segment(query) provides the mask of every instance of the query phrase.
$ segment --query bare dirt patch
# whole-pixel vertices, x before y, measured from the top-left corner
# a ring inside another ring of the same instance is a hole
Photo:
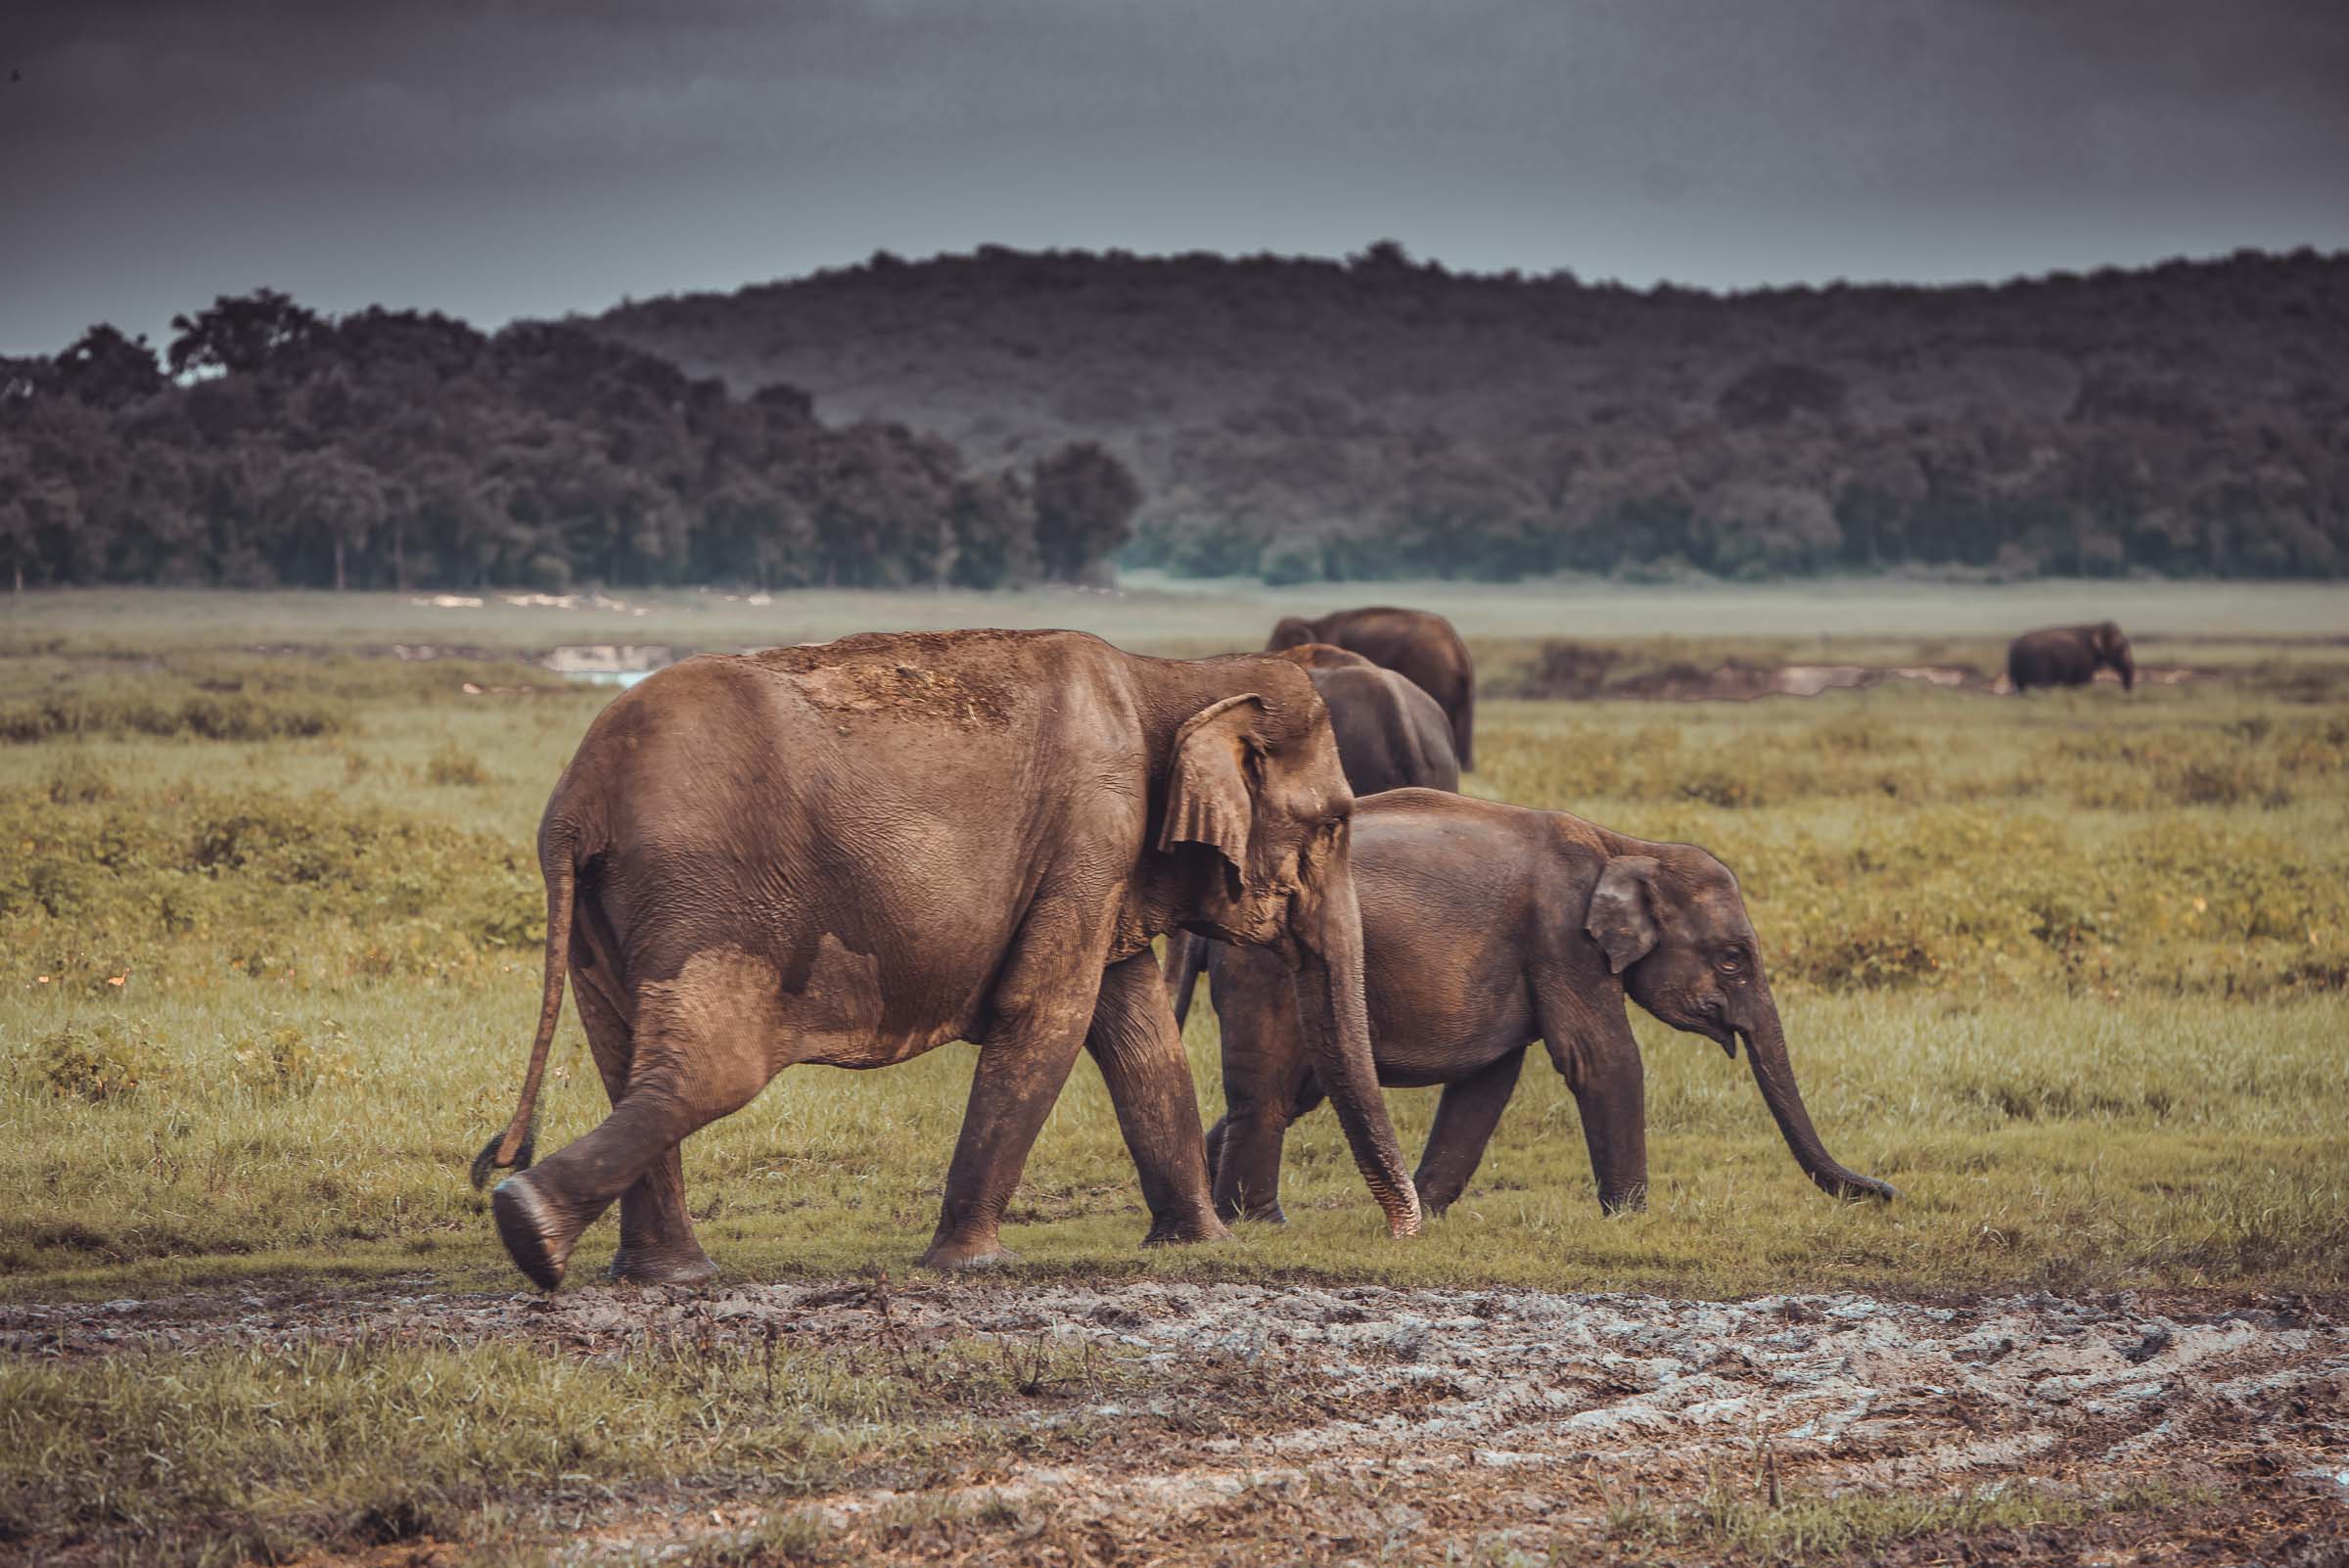
[[[564,1552],[577,1562],[672,1550],[772,1560],[1116,1560],[1124,1553],[1174,1561],[1362,1560],[1590,1548],[1700,1561],[1739,1550],[1729,1536],[1657,1535],[1658,1521],[1854,1493],[1913,1497],[2033,1486],[2088,1500],[2067,1524],[2004,1532],[2004,1560],[2162,1560],[2188,1538],[2274,1554],[2256,1560],[2324,1562],[2349,1527],[2349,1327],[2308,1302],[2264,1299],[2219,1312],[2132,1297],[2010,1297],[1936,1306],[1842,1294],[1713,1303],[1641,1296],[1144,1282],[1096,1287],[1010,1278],[890,1286],[884,1281],[733,1285],[701,1292],[589,1286],[553,1295],[265,1289],[157,1300],[0,1307],[0,1357],[69,1360],[135,1351],[410,1337],[444,1344],[519,1339],[566,1356],[625,1357],[659,1344],[780,1344],[871,1366],[917,1364],[924,1344],[994,1340],[1038,1368],[943,1467],[806,1499],[676,1489],[610,1501]],[[1954,1560],[1914,1531],[1868,1553],[1871,1560]],[[2149,1489],[2177,1499],[2148,1514],[2094,1502]]]

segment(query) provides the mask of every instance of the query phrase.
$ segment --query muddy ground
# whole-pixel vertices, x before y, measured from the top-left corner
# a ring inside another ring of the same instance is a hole
[[[845,1358],[852,1366],[919,1368],[925,1345],[994,1339],[1040,1370],[979,1415],[1005,1442],[977,1444],[943,1472],[794,1499],[686,1487],[582,1504],[583,1531],[555,1546],[562,1561],[695,1558],[738,1547],[742,1560],[1027,1562],[1574,1561],[1592,1551],[1651,1561],[1753,1560],[1723,1518],[1857,1491],[1931,1498],[2032,1484],[2084,1499],[2154,1496],[2051,1525],[1924,1532],[1857,1551],[1868,1561],[2349,1563],[2349,1323],[2308,1301],[2262,1298],[2222,1310],[2172,1299],[2013,1297],[1936,1305],[1837,1294],[1710,1304],[1643,1296],[1141,1282],[1096,1287],[990,1278],[890,1286],[885,1280],[729,1286],[699,1292],[587,1286],[556,1295],[256,1290],[158,1300],[0,1308],[0,1357],[75,1359],[132,1350],[407,1336],[438,1344],[519,1338],[570,1355],[622,1356],[658,1344],[774,1343]],[[407,1542],[373,1554],[383,1562],[462,1561],[448,1543]],[[1076,1447],[1042,1441],[1057,1426],[1088,1434]]]

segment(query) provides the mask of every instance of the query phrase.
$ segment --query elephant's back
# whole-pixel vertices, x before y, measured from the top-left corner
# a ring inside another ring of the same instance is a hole
[[[2095,664],[2085,644],[2085,627],[2042,627],[2020,634],[2009,645],[2007,665],[2010,677],[2017,680],[2087,679]]]
[[[1465,644],[1449,621],[1431,612],[1380,606],[1340,613],[1324,620],[1325,640],[1358,653],[1411,679],[1448,708],[1462,698],[1471,668]]]
[[[1313,669],[1313,680],[1328,712],[1349,784],[1358,796],[1415,786],[1456,790],[1459,775],[1445,715],[1432,698],[1400,672],[1367,664]]]
[[[1359,802],[1352,838],[1352,861],[1364,937],[1365,988],[1382,1071],[1399,1073],[1398,1082],[1435,1082],[1451,1075],[1466,1053],[1485,1058],[1532,1038],[1518,937],[1534,911],[1531,867],[1539,863],[1539,813],[1479,809],[1496,805],[1431,789],[1390,791]]]
[[[578,839],[643,860],[728,864],[755,881],[769,861],[821,862],[844,845],[874,863],[896,856],[934,870],[941,857],[985,853],[961,843],[977,801],[997,802],[979,836],[999,845],[1021,839],[1024,813],[1046,809],[1055,797],[1040,776],[1064,731],[1083,728],[1091,710],[1124,701],[1110,666],[1121,655],[1082,633],[881,634],[753,655],[708,655],[674,664],[623,692],[591,725],[548,807],[582,824]]]

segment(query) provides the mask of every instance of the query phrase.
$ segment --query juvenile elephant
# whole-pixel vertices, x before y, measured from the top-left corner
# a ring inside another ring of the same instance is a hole
[[[1314,619],[1292,617],[1277,622],[1267,646],[1269,652],[1314,642],[1327,643],[1358,653],[1412,681],[1436,701],[1448,715],[1458,765],[1462,771],[1474,770],[1473,729],[1475,694],[1473,662],[1464,642],[1446,619],[1428,612],[1391,607],[1370,607],[1336,612]]]
[[[2008,650],[2007,667],[2010,683],[2017,694],[2032,686],[2083,685],[2093,681],[2098,668],[2110,668],[2119,675],[2125,690],[2133,689],[2135,669],[2130,643],[2115,623],[2108,621],[2097,623],[2036,629],[2014,639]]]
[[[1357,654],[1327,644],[1306,643],[1283,649],[1276,656],[1304,667],[1328,711],[1341,763],[1350,788],[1358,798],[1392,789],[1415,785],[1457,791],[1459,776],[1447,718],[1434,700],[1409,680]],[[1180,932],[1169,938],[1167,975],[1177,1029],[1185,1023],[1207,944],[1203,938]]]
[[[1322,704],[1294,663],[1258,656],[1181,663],[1129,656],[1081,632],[962,632],[860,635],[817,646],[686,660],[630,688],[598,715],[552,794],[538,835],[549,915],[542,1009],[517,1114],[473,1171],[527,1167],[533,1109],[568,973],[613,1111],[597,1129],[495,1188],[493,1216],[516,1266],[543,1288],[558,1284],[577,1235],[617,1197],[622,1207],[618,1277],[677,1283],[713,1273],[686,1215],[678,1143],[700,1127],[746,1104],[786,1065],[881,1068],[961,1038],[979,1043],[976,1076],[925,1265],[955,1268],[998,1258],[997,1226],[1041,1124],[1082,1047],[1102,1070],[1152,1216],[1150,1242],[1194,1241],[1223,1233],[1211,1205],[1194,1089],[1150,950],[1151,938],[1178,926],[1277,950],[1315,1060],[1395,1234],[1415,1231],[1420,1212],[1375,1083],[1363,1014],[1359,924],[1350,870],[1350,794]]]
[[[1731,872],[1700,848],[1632,839],[1572,816],[1412,788],[1360,800],[1355,816],[1354,870],[1362,917],[1372,1040],[1380,1082],[1395,1086],[1446,1085],[1414,1182],[1429,1212],[1440,1213],[1460,1196],[1496,1129],[1533,1039],[1542,1039],[1576,1098],[1602,1209],[1639,1208],[1646,1194],[1642,1062],[1624,1008],[1626,995],[1668,1024],[1712,1038],[1733,1057],[1740,1038],[1761,1092],[1798,1163],[1819,1187],[1836,1196],[1894,1196],[1891,1186],[1838,1165],[1819,1143],[1796,1084],[1755,938]],[[1207,962],[1221,1032],[1227,1112],[1207,1136],[1218,1213],[1279,1221],[1278,1168],[1285,1127],[1318,1103],[1322,1091],[1274,959],[1216,944]]]

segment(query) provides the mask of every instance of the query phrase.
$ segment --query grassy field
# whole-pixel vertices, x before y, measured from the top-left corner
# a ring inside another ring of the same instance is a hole
[[[1186,1272],[1309,1268],[1394,1277],[1729,1292],[1796,1284],[1924,1290],[2044,1283],[2338,1287],[2349,1261],[2348,1147],[2349,677],[2327,648],[2305,650],[2282,696],[2248,678],[2015,701],[1908,687],[1739,704],[1488,703],[1477,791],[1711,847],[1739,870],[1785,999],[1797,1066],[1830,1146],[1908,1194],[1894,1209],[1837,1208],[1805,1187],[1740,1068],[1646,1020],[1657,1195],[1645,1217],[1598,1219],[1568,1095],[1549,1074],[1530,1073],[1469,1202],[1417,1246],[1380,1246],[1331,1118],[1311,1119],[1290,1141],[1293,1225],[1205,1253],[1140,1257],[1138,1199],[1098,1080],[1082,1069],[1038,1144],[1012,1243],[1038,1266]],[[105,1292],[277,1268],[496,1273],[502,1266],[459,1160],[506,1114],[527,1042],[540,912],[529,842],[545,792],[605,691],[568,686],[522,664],[238,653],[256,625],[320,622],[332,600],[115,596],[86,630],[68,623],[6,662],[0,745],[0,817],[15,851],[0,881],[3,1179],[25,1199],[0,1221],[6,1290]],[[793,1073],[688,1150],[714,1252],[751,1270],[903,1264],[926,1229],[969,1078],[965,1048],[875,1076]],[[602,1097],[574,1024],[557,1052],[548,1132],[559,1140],[597,1119]],[[1261,605],[1198,598],[1185,637],[1244,644]],[[1212,1011],[1189,1036],[1208,1115],[1220,1098]],[[176,628],[173,647],[129,653],[107,642],[129,622]],[[1407,1138],[1423,1131],[1433,1091],[1394,1096]],[[76,715],[66,734],[10,719],[38,704]],[[2244,590],[2221,589],[2245,635],[2266,620]],[[361,599],[347,622],[397,621],[407,609]],[[1103,595],[1055,604],[1116,622]],[[17,617],[48,627],[57,610],[36,597]]]
[[[1140,1199],[1098,1076],[1082,1066],[1041,1136],[1005,1236],[1034,1278],[1315,1279],[1734,1296],[1794,1288],[1934,1297],[2023,1289],[2161,1288],[2230,1300],[2349,1286],[2349,620],[2340,590],[2124,584],[1989,589],[1373,591],[1450,610],[1495,672],[1525,667],[1550,635],[1607,638],[1626,659],[1994,664],[2007,627],[2111,612],[2136,633],[2141,665],[2207,670],[2184,683],[2007,699],[1911,684],[1740,704],[1489,700],[1471,790],[1711,848],[1738,871],[1777,982],[1797,1072],[1829,1148],[1903,1191],[1892,1207],[1835,1205],[1799,1176],[1741,1065],[1635,1014],[1648,1064],[1653,1198],[1646,1214],[1600,1219],[1570,1096],[1536,1057],[1467,1199],[1414,1243],[1389,1244],[1326,1111],[1288,1138],[1286,1228],[1248,1226],[1230,1245],[1144,1255]],[[596,641],[722,648],[895,625],[1079,623],[1144,652],[1254,647],[1275,614],[1337,601],[1189,589],[1129,595],[661,597],[618,609],[434,608],[392,596],[27,595],[0,612],[0,1299],[83,1301],[275,1279],[404,1279],[431,1290],[518,1287],[463,1167],[513,1105],[535,1005],[541,896],[529,847],[543,797],[607,690],[568,684],[509,654]],[[797,1071],[686,1147],[687,1186],[713,1256],[755,1279],[905,1270],[926,1240],[969,1080],[968,1046],[878,1074]],[[0,1365],[0,1401],[72,1444],[115,1417],[161,1427],[245,1395],[254,1369],[231,1356],[193,1365],[162,1414],[155,1389]],[[622,1368],[577,1398],[610,1402],[615,1475],[688,1462],[644,1438],[692,1389]],[[487,1377],[523,1413],[561,1402],[547,1368],[428,1365],[406,1350],[313,1373],[398,1391]],[[566,1016],[545,1099],[544,1147],[593,1126],[604,1102],[576,1024]],[[1214,1016],[1203,1004],[1187,1036],[1205,1116],[1221,1110]],[[293,1509],[289,1535],[192,1535],[272,1553],[319,1535]],[[1433,1090],[1389,1096],[1408,1147],[1425,1135]],[[609,1220],[582,1242],[573,1277],[591,1278],[617,1241]],[[817,1414],[869,1394],[852,1381],[809,1401]],[[381,650],[426,642],[463,656],[401,660]],[[1626,1531],[1673,1534],[1626,1503]],[[157,1494],[165,1512],[225,1505]]]

